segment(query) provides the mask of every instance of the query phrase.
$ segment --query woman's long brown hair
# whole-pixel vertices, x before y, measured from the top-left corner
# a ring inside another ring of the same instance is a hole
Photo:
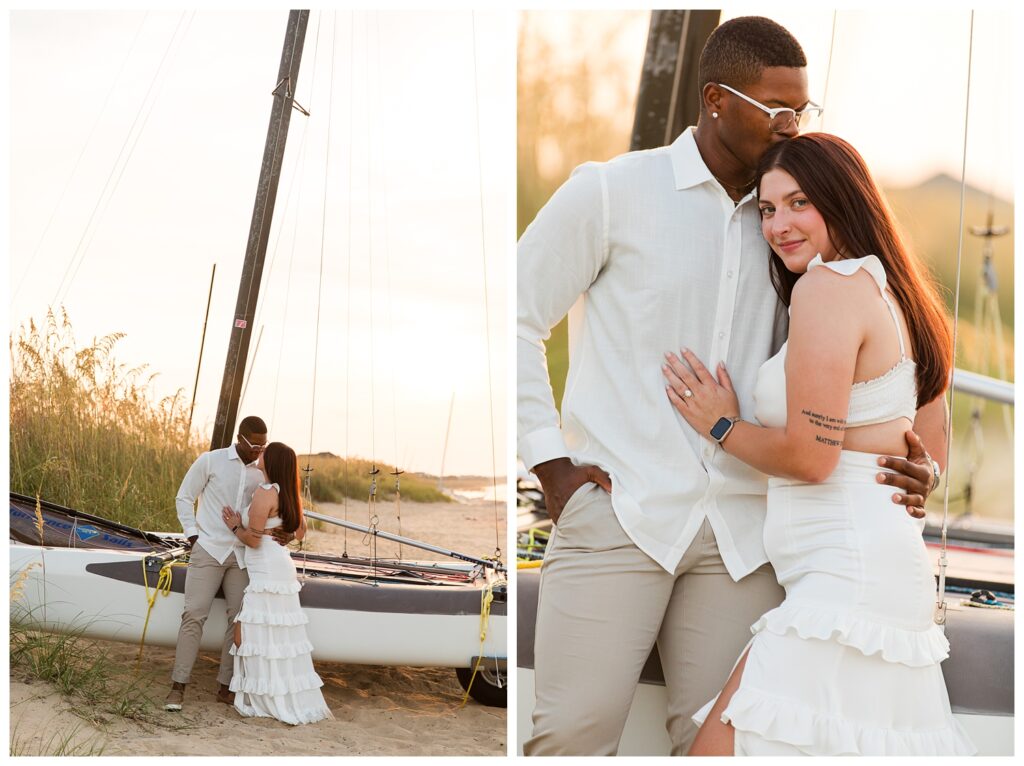
[[[781,169],[790,175],[824,219],[832,244],[850,258],[877,255],[885,269],[888,286],[903,312],[908,328],[917,369],[918,408],[930,402],[946,390],[952,361],[952,333],[948,316],[937,284],[920,260],[911,254],[901,238],[890,209],[859,153],[843,139],[824,133],[808,133],[773,145],[761,159],[755,182],[759,189],[763,175],[773,169]],[[772,283],[784,303],[789,306],[793,287],[800,275],[789,271],[779,256],[771,252],[771,270]]]
[[[289,533],[295,532],[300,526],[302,511],[299,474],[296,454],[291,448],[279,441],[268,444],[263,454],[264,466],[269,481],[279,485],[279,496],[278,513],[282,521],[282,528]]]

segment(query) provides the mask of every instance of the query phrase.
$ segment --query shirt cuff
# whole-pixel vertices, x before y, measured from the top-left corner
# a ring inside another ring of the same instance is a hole
[[[558,458],[571,457],[564,441],[561,430],[556,427],[548,427],[530,433],[521,437],[519,444],[519,454],[526,466],[532,471],[533,467],[541,463]]]

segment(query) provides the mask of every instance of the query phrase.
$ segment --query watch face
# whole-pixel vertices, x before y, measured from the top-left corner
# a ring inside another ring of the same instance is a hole
[[[712,428],[710,432],[711,436],[717,441],[719,441],[727,434],[732,423],[732,421],[728,418],[723,417],[718,420]]]

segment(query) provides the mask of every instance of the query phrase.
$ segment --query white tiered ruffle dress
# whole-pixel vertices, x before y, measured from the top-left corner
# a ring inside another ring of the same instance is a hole
[[[244,555],[249,581],[236,622],[241,623],[241,645],[230,649],[235,661],[230,690],[235,693],[234,706],[241,715],[251,717],[271,717],[294,725],[334,718],[320,690],[323,682],[314,670],[311,657],[312,645],[308,640],[305,628],[308,619],[300,607],[299,592],[301,588],[294,565],[286,548],[267,535],[263,537],[259,547],[245,549]],[[268,531],[281,525],[281,518],[270,518],[265,526]],[[242,512],[244,525],[248,526],[248,508]],[[262,488],[278,490],[278,484],[264,484]]]
[[[807,484],[779,479],[770,479],[765,537],[766,550],[787,595],[783,603],[757,620],[739,686],[722,714],[722,721],[734,725],[736,755],[972,755],[976,750],[952,714],[939,662],[948,657],[949,642],[931,617],[936,594],[931,567],[921,536],[921,524],[891,502],[892,488],[875,482],[876,455],[843,451],[837,471],[823,484]],[[710,701],[693,718],[702,724],[715,701]]]
[[[977,751],[951,711],[940,663],[949,655],[949,642],[932,619],[937,589],[922,535],[924,521],[915,519],[891,501],[892,488],[876,481],[878,455],[843,450],[835,472],[824,483],[812,484],[778,478],[769,479],[764,547],[787,597],[782,604],[761,617],[751,628],[754,634],[738,688],[723,711],[722,721],[735,727],[735,755],[972,755]],[[757,381],[757,416],[764,426],[783,426],[785,422],[785,349],[763,365]],[[811,266],[825,266],[849,276],[864,267],[884,290],[885,274],[875,256],[824,264],[817,257]],[[717,697],[692,717],[702,725]]]

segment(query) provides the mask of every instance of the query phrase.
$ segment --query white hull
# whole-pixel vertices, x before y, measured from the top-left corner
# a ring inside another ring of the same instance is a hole
[[[474,656],[506,658],[506,615],[491,613],[486,640],[481,650],[479,612],[455,614],[418,613],[414,610],[389,612],[385,607],[396,586],[366,582],[347,582],[343,587],[369,593],[385,609],[304,608],[309,617],[308,636],[314,647],[314,660],[367,664],[450,667],[469,667]],[[89,637],[139,643],[148,607],[144,586],[86,572],[86,565],[135,562],[141,576],[145,554],[85,549],[43,548],[25,545],[10,545],[10,571],[12,588],[27,568],[28,573],[19,587],[20,596],[12,605],[12,616],[27,615],[40,627],[57,632],[80,631]],[[147,646],[175,646],[183,605],[183,594],[174,592],[156,597],[144,639]],[[203,632],[202,649],[212,651],[220,649],[227,627],[225,601],[217,598]],[[315,578],[317,587],[324,587],[325,578]],[[148,581],[153,585],[157,577],[150,575]],[[432,586],[414,586],[430,591]],[[482,589],[476,587],[477,602]]]
[[[618,756],[632,756],[669,755],[671,745],[664,725],[667,715],[667,694],[664,686],[644,683],[639,683],[621,740]],[[965,728],[981,756],[1013,755],[1014,735],[1014,717],[1000,716],[955,714],[956,718]],[[523,755],[523,743],[528,739],[532,730],[531,716],[535,702],[534,669],[517,668],[517,755]]]

